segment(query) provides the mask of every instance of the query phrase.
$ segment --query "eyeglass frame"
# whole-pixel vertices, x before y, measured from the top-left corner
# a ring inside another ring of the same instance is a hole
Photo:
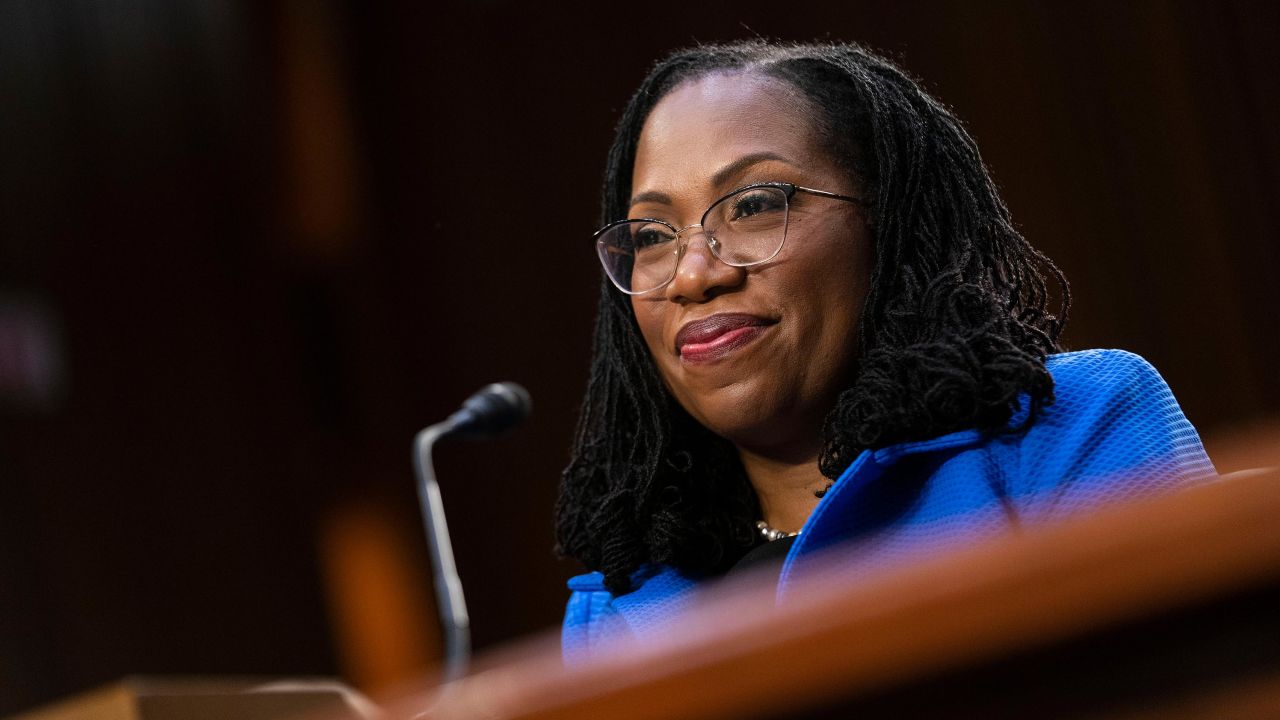
[[[632,296],[644,295],[666,288],[676,277],[680,261],[689,243],[679,243],[680,235],[693,228],[704,228],[705,219],[717,205],[738,194],[760,188],[775,188],[783,191],[787,202],[787,217],[784,222],[782,239],[773,254],[761,260],[738,264],[721,258],[714,242],[707,243],[712,255],[719,261],[733,267],[751,267],[769,262],[779,254],[786,241],[791,202],[797,191],[861,205],[860,198],[802,186],[790,182],[770,181],[751,184],[738,188],[719,197],[709,205],[700,218],[699,222],[678,229],[669,222],[654,218],[628,218],[611,222],[595,232],[592,237],[596,244],[598,257],[607,277],[619,291]],[[655,287],[638,292],[625,289],[612,275],[604,259],[600,254],[604,234],[622,225],[637,222],[647,222],[660,224],[670,229],[674,234],[676,261],[670,277]]]

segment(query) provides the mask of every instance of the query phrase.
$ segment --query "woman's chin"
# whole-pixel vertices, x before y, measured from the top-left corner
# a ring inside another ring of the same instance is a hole
[[[791,458],[802,454],[806,460],[816,452],[821,427],[810,427],[811,423],[803,421],[784,410],[772,409],[768,405],[757,403],[733,408],[706,408],[707,412],[693,415],[710,431],[734,444],[739,450],[758,455],[782,458]]]

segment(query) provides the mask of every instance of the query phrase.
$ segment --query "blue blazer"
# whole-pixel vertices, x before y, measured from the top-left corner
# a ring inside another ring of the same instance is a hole
[[[1158,372],[1140,356],[1117,350],[1090,350],[1050,355],[1046,364],[1055,381],[1055,399],[1023,434],[989,437],[977,430],[963,430],[924,441],[905,443],[862,452],[834,483],[806,522],[783,563],[778,588],[779,603],[820,551],[851,540],[847,569],[857,571],[904,562],[921,553],[944,551],[1018,526],[1050,521],[1106,503],[1174,489],[1217,474],[1196,433]],[[602,645],[620,636],[653,637],[692,603],[693,590],[706,579],[690,577],[669,566],[650,565],[635,573],[632,592],[617,597],[605,589],[601,572],[580,575],[569,581],[570,596],[562,630],[563,649],[567,662],[581,661]],[[1019,423],[1029,412],[1027,398],[1010,422]]]

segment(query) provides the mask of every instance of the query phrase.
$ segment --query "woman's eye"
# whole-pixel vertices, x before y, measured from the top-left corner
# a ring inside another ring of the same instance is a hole
[[[785,195],[780,192],[768,190],[746,192],[736,198],[733,204],[730,219],[735,220],[744,219],[764,213],[780,211],[785,208]]]
[[[669,229],[659,226],[647,226],[639,229],[632,235],[633,248],[637,250],[654,246],[669,242],[674,239],[674,235]]]

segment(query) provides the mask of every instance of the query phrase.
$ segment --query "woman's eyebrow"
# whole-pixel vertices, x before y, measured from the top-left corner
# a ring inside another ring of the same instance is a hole
[[[722,185],[729,179],[752,165],[771,160],[785,162],[792,165],[786,157],[770,151],[761,151],[743,156],[732,161],[719,169],[712,175],[711,182],[712,187],[718,187]],[[658,191],[646,191],[633,196],[630,200],[630,207],[646,202],[669,205],[674,204],[669,195]]]
[[[633,207],[638,204],[646,202],[669,205],[673,204],[671,198],[667,194],[656,191],[647,191],[638,194],[632,197],[629,202],[629,207]]]
[[[791,163],[788,159],[776,153],[768,151],[762,151],[743,156],[725,165],[714,173],[711,181],[713,187],[718,187],[724,184],[730,178],[751,166],[766,161],[773,160]]]

